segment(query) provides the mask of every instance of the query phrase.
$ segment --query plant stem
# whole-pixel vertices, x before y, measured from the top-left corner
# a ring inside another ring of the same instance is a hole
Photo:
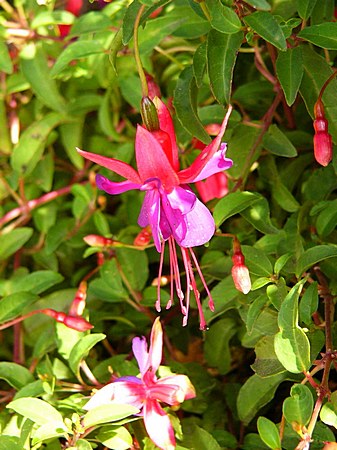
[[[148,94],[148,87],[146,78],[144,70],[142,64],[139,52],[138,34],[138,30],[141,17],[144,11],[146,6],[142,5],[136,17],[135,23],[134,26],[134,52],[136,63],[138,73],[140,78],[142,90],[142,96],[147,98]]]

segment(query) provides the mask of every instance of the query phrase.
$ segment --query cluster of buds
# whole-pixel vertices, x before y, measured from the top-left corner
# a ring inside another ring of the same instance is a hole
[[[324,107],[320,97],[315,104],[314,109],[314,113],[315,119],[313,124],[315,131],[313,143],[314,143],[314,155],[317,162],[323,166],[327,166],[332,159],[332,140],[331,136],[328,132],[328,120],[325,118]]]
[[[245,264],[245,259],[242,253],[239,241],[234,237],[233,246],[233,254],[232,259],[233,263],[232,272],[232,276],[236,289],[245,294],[251,291],[251,282],[248,268]]]

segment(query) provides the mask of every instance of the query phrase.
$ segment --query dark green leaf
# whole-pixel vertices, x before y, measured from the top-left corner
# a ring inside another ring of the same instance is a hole
[[[287,47],[285,37],[283,33],[282,29],[275,17],[271,13],[264,11],[258,11],[244,17],[244,19],[248,26],[252,28],[257,34],[280,50],[285,51]]]
[[[302,79],[303,75],[302,54],[302,46],[292,48],[288,48],[286,52],[280,53],[278,55],[276,63],[276,69],[277,75],[282,87],[287,103],[289,106],[293,104],[296,98]]]
[[[14,290],[13,292],[25,291],[34,294],[39,294],[43,292],[56,284],[61,283],[64,278],[61,274],[48,270],[38,270],[28,275],[23,277],[15,282]]]
[[[318,215],[316,222],[316,226],[317,232],[321,237],[326,237],[336,229],[337,223],[337,200],[334,200],[327,202],[326,206]]]
[[[183,127],[193,136],[197,138],[208,145],[211,141],[209,136],[206,132],[200,120],[197,115],[197,90],[192,67],[188,67],[182,71],[178,80],[174,95],[174,104],[177,116]]]
[[[258,10],[262,10],[269,11],[271,8],[270,4],[268,1],[264,0],[246,0],[246,4],[247,3],[253,7]]]
[[[47,58],[39,42],[36,44],[32,42],[26,45],[20,53],[20,65],[22,72],[27,80],[30,84],[33,91],[41,102],[42,102],[53,110],[63,112],[65,108],[65,102],[58,91],[56,83],[51,77],[51,72],[49,71]],[[26,148],[30,148],[28,144]]]
[[[283,184],[280,179],[274,180],[275,182],[272,188],[272,193],[275,200],[279,205],[283,209],[288,212],[295,212],[299,209],[300,205],[292,194],[284,184]]]
[[[312,325],[312,314],[317,311],[318,305],[318,286],[317,282],[314,282],[307,287],[302,297],[299,306],[299,312],[300,320],[307,325]]]
[[[6,259],[18,250],[29,240],[33,233],[33,228],[21,227],[23,228],[18,228],[11,231],[7,233],[0,235],[0,261],[4,261]]]
[[[55,63],[52,69],[50,74],[54,77],[64,70],[69,64],[72,61],[87,57],[91,55],[101,53],[105,51],[102,45],[99,41],[91,40],[82,40],[71,43],[69,46],[68,45],[58,58]]]
[[[206,58],[206,52],[207,48],[206,45],[206,41],[199,45],[199,46],[195,52],[193,58],[193,71],[197,87],[198,87],[199,89],[202,84],[203,79],[206,68],[207,61]]]
[[[324,23],[307,27],[300,31],[298,37],[308,41],[320,47],[332,50],[337,50],[337,22],[328,22]]]
[[[279,431],[276,425],[270,420],[262,416],[257,419],[257,426],[259,434],[264,443],[268,445],[271,449],[276,450],[281,450],[281,443]]]
[[[213,215],[217,228],[226,220],[230,217],[241,212],[252,205],[258,200],[259,200],[259,196],[251,192],[246,191],[240,192],[231,193],[226,196],[220,200],[216,205],[214,209]]]
[[[241,248],[243,253],[245,257],[246,264],[250,271],[252,273],[258,276],[264,276],[268,277],[273,274],[273,269],[272,265],[270,261],[263,251],[255,247],[243,245]]]
[[[212,27],[222,33],[230,34],[239,32],[242,26],[241,22],[236,13],[230,8],[223,5],[220,0],[206,0],[206,4],[210,13],[211,19],[211,23]]]
[[[305,271],[319,262],[329,258],[337,256],[337,246],[333,245],[317,245],[317,246],[310,248],[303,253],[299,258],[297,263],[296,272],[296,276],[300,277]]]
[[[246,319],[246,325],[248,334],[250,334],[257,319],[259,315],[260,315],[268,300],[265,295],[262,295],[258,297],[249,305],[249,307]]]
[[[177,20],[173,21],[171,17],[161,17],[148,21],[143,32],[139,36],[139,50],[142,55],[145,55],[151,52],[155,46],[162,42],[160,41],[170,34],[180,26],[186,19],[183,17],[178,18]]]
[[[297,4],[297,10],[299,14],[299,15],[302,19],[306,20],[310,17],[315,6],[317,2],[317,0],[296,0]]]
[[[198,449],[196,448],[211,450],[221,450],[221,448],[213,436],[208,432],[204,429],[194,424],[190,433],[184,433],[184,439],[183,443],[184,445],[183,449],[187,448],[192,449]],[[177,449],[178,450],[178,446]]]
[[[24,308],[32,304],[37,301],[38,297],[32,293],[28,292],[16,292],[5,297],[1,299],[0,304],[0,322],[2,323],[10,320],[21,314]]]
[[[232,319],[226,318],[220,320],[210,327],[210,328],[206,335],[205,344],[205,357],[209,366],[217,368],[220,374],[226,374],[230,370],[231,364],[231,355],[229,345],[229,341],[236,333],[236,322]]]
[[[271,125],[268,130],[268,132],[264,135],[263,142],[264,147],[272,153],[279,156],[288,157],[293,157],[297,156],[297,150],[291,142],[281,130],[275,125]]]
[[[224,104],[229,103],[231,94],[233,73],[235,63],[238,51],[242,43],[243,37],[243,33],[239,32],[232,34],[225,34],[213,29],[209,32],[207,42],[207,64],[212,92],[219,103]]]
[[[280,233],[280,230],[274,226],[270,218],[270,213],[268,200],[261,196],[258,200],[254,202],[251,206],[240,212],[241,215],[257,230],[265,234],[276,234]]]

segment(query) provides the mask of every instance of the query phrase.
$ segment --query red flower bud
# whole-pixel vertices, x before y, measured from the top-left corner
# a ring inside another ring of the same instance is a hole
[[[92,234],[84,237],[83,239],[89,246],[94,247],[105,247],[113,245],[114,241],[113,239],[107,238],[104,237],[99,235]]]
[[[242,254],[240,245],[239,241],[235,238],[233,244],[234,253],[232,257],[233,264],[232,271],[232,276],[236,289],[245,294],[251,291],[251,282],[248,268],[246,268],[244,255]]]
[[[150,74],[147,73],[145,74],[148,87],[148,92],[149,96],[153,101],[154,97],[158,97],[161,98],[161,93],[160,88],[153,78]]]
[[[85,307],[86,302],[87,290],[87,283],[84,281],[82,281],[77,291],[73,301],[69,310],[69,315],[74,317],[81,316]]]
[[[152,234],[150,226],[146,226],[148,227],[143,228],[134,240],[134,245],[139,246],[144,246],[148,245],[151,240]]]
[[[83,318],[81,317],[74,317],[67,315],[66,315],[62,323],[68,327],[78,331],[84,332],[93,328],[93,325],[91,324]]]
[[[324,167],[328,165],[332,159],[333,152],[331,135],[328,132],[328,122],[325,116],[323,103],[319,99],[314,106],[314,111],[315,119],[313,123],[314,128],[315,132],[313,140],[314,148],[314,154],[316,161]]]

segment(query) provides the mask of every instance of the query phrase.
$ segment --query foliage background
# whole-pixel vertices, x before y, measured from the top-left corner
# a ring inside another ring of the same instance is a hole
[[[144,67],[157,83],[166,102],[172,105],[182,165],[190,163],[198,152],[192,146],[193,136],[206,143],[211,141],[203,126],[221,122],[229,102],[235,106],[225,137],[234,166],[229,172],[229,194],[210,203],[218,229],[208,246],[196,249],[215,302],[215,314],[204,305],[209,331],[201,333],[195,308],[186,327],[182,328],[178,305],[161,313],[166,335],[164,364],[176,372],[188,374],[198,395],[171,414],[181,449],[255,449],[334,448],[337,421],[336,377],[334,368],[336,329],[333,300],[337,290],[336,201],[336,159],[323,168],[313,159],[313,108],[322,87],[333,72],[337,47],[337,29],[334,0],[207,0],[197,3],[190,0],[135,1],[116,0],[106,5],[85,3],[77,16],[52,1],[16,0],[12,4],[0,1],[0,96],[1,206],[0,265],[1,377],[0,448],[12,449],[110,448],[120,450],[130,448],[135,435],[142,449],[155,448],[127,407],[92,418],[81,409],[93,388],[110,381],[111,367],[116,375],[138,374],[130,353],[132,336],[148,334],[155,315],[156,288],[151,283],[156,278],[159,256],[151,243],[145,248],[135,248],[133,241],[140,231],[137,221],[143,194],[133,191],[114,198],[97,191],[92,178],[95,171],[111,177],[111,173],[83,160],[74,149],[78,147],[133,163],[135,127],[140,121],[141,88],[133,54],[133,24],[142,3],[146,5],[139,32],[139,48]],[[67,312],[83,279],[89,283],[85,316],[95,327],[92,331],[78,332],[40,313],[20,322],[21,316],[46,308]],[[239,239],[254,285],[246,296],[235,289],[231,276],[232,233]],[[337,142],[337,80],[332,78],[322,98],[333,141]],[[88,246],[83,238],[91,233],[114,239],[105,248]],[[61,25],[72,25],[70,33],[61,36]],[[17,324],[5,329],[6,324],[16,318]],[[162,299],[169,298],[163,287]]]

